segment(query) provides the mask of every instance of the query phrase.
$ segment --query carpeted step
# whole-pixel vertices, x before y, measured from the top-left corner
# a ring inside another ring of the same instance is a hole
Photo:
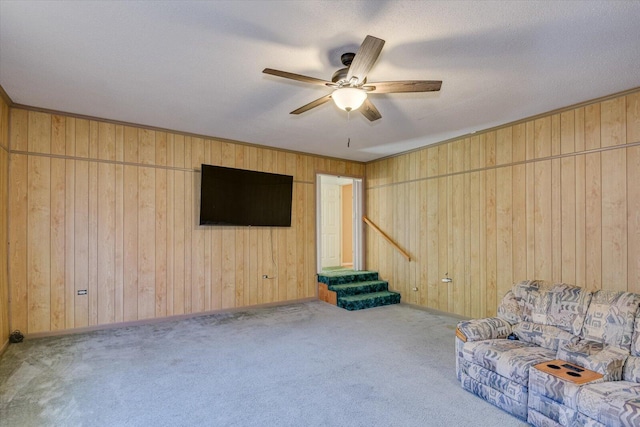
[[[378,273],[374,271],[356,271],[349,269],[340,269],[342,270],[330,271],[324,271],[318,275],[318,282],[323,283],[329,286],[351,283],[355,282],[370,281],[378,280]]]
[[[380,280],[375,280],[371,281],[366,281],[329,286],[328,289],[337,293],[338,298],[348,296],[370,293],[382,292],[388,290],[388,282]]]
[[[379,292],[349,296],[338,298],[337,303],[338,306],[351,311],[399,303],[401,298],[399,293],[387,291]]]

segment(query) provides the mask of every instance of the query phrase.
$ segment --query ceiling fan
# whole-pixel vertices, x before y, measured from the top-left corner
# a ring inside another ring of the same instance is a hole
[[[267,68],[263,69],[263,73],[317,85],[322,85],[335,89],[332,93],[315,100],[291,112],[290,114],[300,114],[325,103],[332,99],[338,107],[348,112],[359,109],[368,120],[373,121],[381,118],[379,111],[368,98],[369,93],[427,92],[440,90],[442,81],[417,80],[377,82],[367,83],[367,75],[379,56],[385,41],[375,37],[368,35],[355,53],[344,53],[341,57],[341,61],[345,67],[340,69],[333,74],[331,81],[324,80],[293,73]]]

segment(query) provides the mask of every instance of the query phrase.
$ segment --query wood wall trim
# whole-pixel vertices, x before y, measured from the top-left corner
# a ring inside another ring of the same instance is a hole
[[[114,165],[141,167],[171,171],[180,171],[188,173],[200,173],[200,169],[196,168],[190,168],[176,167],[161,165],[154,165],[135,162],[129,162],[114,160],[101,159],[62,155],[15,150],[4,150],[9,153],[17,155],[34,156],[55,159],[59,159],[79,161],[94,163],[98,163]],[[293,183],[307,184],[314,185],[313,181],[294,179]]]
[[[411,179],[404,181],[378,185],[376,186],[366,187],[365,190],[382,188],[392,186],[418,182],[422,181],[467,174],[475,172],[480,172],[498,169],[512,166],[523,165],[556,159],[571,158],[582,155],[587,155],[593,153],[599,153],[613,150],[617,150],[640,146],[640,141],[636,142],[630,143],[624,145],[620,145],[596,148],[576,153],[561,154],[542,158],[531,159],[522,161],[467,170],[457,172],[445,173],[428,177]]]
[[[9,147],[9,104],[10,101],[0,86],[0,122],[0,236],[0,355],[7,348],[11,329],[10,312],[10,279],[8,266],[9,254],[8,240],[9,224],[8,212],[9,210],[9,164],[10,160]]]
[[[315,297],[301,299],[283,302],[270,303],[244,307],[228,309],[214,310],[198,313],[176,315],[160,318],[147,319],[102,325],[75,328],[57,331],[42,332],[25,335],[25,340],[71,335],[124,328],[158,324],[214,315],[238,313],[250,310],[256,310],[268,308],[280,307],[290,305],[318,301]],[[2,353],[2,349],[0,349],[0,356]]]
[[[101,118],[92,116],[65,112],[21,104],[11,104],[12,108],[49,114],[80,119],[130,127],[147,130],[170,133],[187,137],[199,138],[237,145],[267,149],[286,153],[290,153],[325,159],[344,161],[344,159],[334,157],[308,153],[269,146],[246,142],[212,136],[173,130],[165,128],[144,125],[128,122]],[[355,161],[349,160],[349,162],[363,164],[364,166],[365,162]]]
[[[0,99],[1,99],[6,103],[9,108],[13,107],[14,103],[13,102],[2,86],[1,84],[0,86]]]
[[[368,164],[385,160],[423,150],[426,147],[433,147],[441,145],[445,145],[461,139],[477,136],[516,125],[521,124],[552,115],[561,113],[613,99],[640,92],[640,87],[636,87],[624,91],[594,99],[581,102],[546,112],[531,116],[511,122],[478,131],[472,133],[464,134],[433,143],[426,146],[419,147],[399,153],[383,157],[366,162]]]

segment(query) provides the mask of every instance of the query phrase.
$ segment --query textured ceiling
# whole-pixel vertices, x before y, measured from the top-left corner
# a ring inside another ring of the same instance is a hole
[[[640,86],[640,1],[465,1],[213,1],[41,2],[0,0],[0,84],[16,104],[36,107],[360,161],[375,159],[584,101]],[[355,50],[368,34],[387,40],[381,55],[369,74],[369,81],[422,79],[444,81],[440,93],[370,95],[383,118],[371,124],[359,112],[348,116],[330,102],[297,117],[288,112],[330,92],[327,88],[300,83],[260,73],[265,66],[328,80],[340,66],[340,54]]]

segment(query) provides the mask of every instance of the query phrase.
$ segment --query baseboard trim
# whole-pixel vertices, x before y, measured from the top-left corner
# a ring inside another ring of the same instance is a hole
[[[448,312],[432,308],[410,303],[403,302],[399,303],[402,305],[410,306],[409,307],[429,312],[435,314],[440,315],[444,315],[455,318],[461,320],[470,320],[471,318],[453,313]]]
[[[159,318],[145,319],[133,321],[114,323],[84,327],[67,329],[56,331],[51,331],[28,334],[25,334],[25,340],[77,334],[98,331],[154,324],[172,321],[188,319],[215,314],[233,313],[256,309],[276,307],[296,304],[314,301],[318,301],[317,297],[262,304],[241,307],[186,314],[170,316]],[[0,347],[0,356],[4,350]]]
[[[0,356],[4,355],[3,354],[7,349],[9,345],[9,340],[6,340],[0,347]]]

